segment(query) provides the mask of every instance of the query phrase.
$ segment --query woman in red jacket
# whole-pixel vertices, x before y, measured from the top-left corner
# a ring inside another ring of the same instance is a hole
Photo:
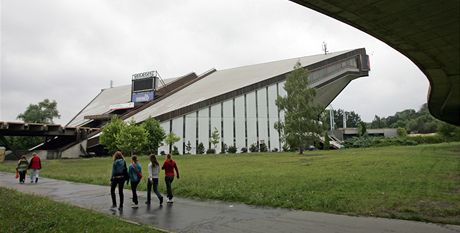
[[[29,169],[31,169],[30,177],[31,179],[31,183],[37,183],[38,181],[39,174],[39,170],[42,168],[41,163],[40,157],[35,152],[34,154],[33,152],[32,157],[29,163]]]
[[[176,164],[174,160],[171,159],[171,154],[169,154],[168,153],[167,158],[164,162],[163,167],[162,165],[162,170],[165,170],[165,181],[167,189],[167,203],[171,203],[173,202],[172,199],[173,198],[172,189],[171,185],[174,179],[174,170],[176,171],[177,175],[177,179],[179,179],[180,178],[179,173],[179,171]]]

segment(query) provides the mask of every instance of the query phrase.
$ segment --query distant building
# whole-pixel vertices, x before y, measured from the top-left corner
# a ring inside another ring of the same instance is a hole
[[[342,141],[355,137],[359,137],[358,128],[340,128],[335,130],[334,131],[334,136],[338,139]],[[397,131],[397,129],[393,128],[382,128],[380,129],[367,129],[366,131],[368,136],[392,137],[396,137],[398,136]]]

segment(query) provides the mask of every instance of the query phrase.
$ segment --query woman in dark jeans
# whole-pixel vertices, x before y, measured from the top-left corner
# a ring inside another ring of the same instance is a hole
[[[140,163],[139,163],[136,155],[131,156],[131,164],[128,169],[129,177],[129,179],[131,183],[131,187],[133,198],[132,197],[133,203],[132,208],[138,208],[138,204],[137,187],[142,178],[142,169]]]
[[[161,206],[163,203],[163,196],[159,193],[158,188],[158,178],[160,170],[159,164],[157,160],[156,155],[152,154],[148,157],[150,158],[150,162],[148,165],[148,172],[149,174],[147,186],[147,199],[146,203],[148,206],[151,202],[151,195],[152,187],[153,185],[153,190],[157,197]]]
[[[113,158],[112,172],[111,181],[111,189],[112,207],[110,208],[114,209],[117,207],[115,191],[116,187],[118,186],[119,195],[120,201],[118,208],[120,210],[122,210],[123,206],[124,195],[123,194],[123,189],[124,183],[127,179],[128,174],[127,169],[126,163],[121,152],[119,151],[118,151],[114,153]]]

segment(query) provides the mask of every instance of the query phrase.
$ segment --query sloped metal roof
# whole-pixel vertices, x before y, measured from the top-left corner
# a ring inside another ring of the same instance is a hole
[[[133,119],[137,122],[142,122],[150,116],[155,117],[198,102],[209,99],[222,94],[274,77],[291,71],[298,60],[304,67],[351,51],[353,50],[347,50],[345,51],[302,57],[245,66],[217,71],[175,93],[167,98],[162,100],[155,104],[139,112],[127,120]]]

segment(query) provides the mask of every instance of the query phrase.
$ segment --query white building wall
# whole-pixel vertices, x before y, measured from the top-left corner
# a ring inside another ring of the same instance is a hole
[[[211,134],[214,130],[216,128],[219,134],[219,139],[221,136],[221,105],[219,102],[218,104],[212,105],[211,108]],[[219,142],[216,146],[216,153],[219,153],[221,149],[221,143],[220,139]],[[211,144],[211,148],[214,148],[214,145]]]
[[[163,129],[166,135],[167,134],[170,132],[170,122],[168,119],[167,121],[161,122],[160,125]],[[167,144],[166,146],[166,142],[165,144],[163,140],[163,145],[159,147],[158,152],[159,155],[161,152],[162,151],[166,152],[164,153],[169,153],[169,148]]]
[[[262,88],[257,91],[257,101],[258,107],[257,105],[258,117],[259,138],[259,143],[262,141],[266,144],[268,149],[268,127],[267,122],[268,124],[267,111],[267,103],[266,88]]]
[[[270,149],[272,150],[275,148],[280,149],[279,140],[279,136],[278,131],[274,128],[274,124],[278,121],[278,109],[276,105],[277,92],[276,88],[276,84],[275,84],[268,87],[268,110],[269,114],[270,132]]]
[[[247,134],[248,138],[247,141],[248,147],[249,149],[250,145],[257,142],[257,138],[256,117],[256,108],[255,95],[255,91],[246,94],[246,102],[247,122]]]
[[[199,130],[198,137],[199,139],[198,143],[203,143],[205,150],[208,149],[209,135],[209,108],[205,107],[207,108],[200,109],[199,111],[199,115],[198,126]]]
[[[227,146],[227,148],[234,145],[233,144],[233,99],[223,102],[223,131],[222,140]]]
[[[178,141],[172,145],[177,147],[180,154],[183,154],[183,121],[184,123],[183,118],[181,115],[180,117],[173,119],[172,124],[172,131],[181,139]]]
[[[185,134],[185,141],[184,139],[185,144],[187,144],[189,141],[191,145],[191,149],[190,153],[195,155],[196,151],[196,118],[196,112],[194,112],[187,115],[186,114],[185,123],[185,129],[186,127]]]
[[[235,132],[236,146],[239,152],[241,148],[246,147],[245,142],[245,123],[244,96],[242,95],[243,96],[236,97],[235,100]]]

